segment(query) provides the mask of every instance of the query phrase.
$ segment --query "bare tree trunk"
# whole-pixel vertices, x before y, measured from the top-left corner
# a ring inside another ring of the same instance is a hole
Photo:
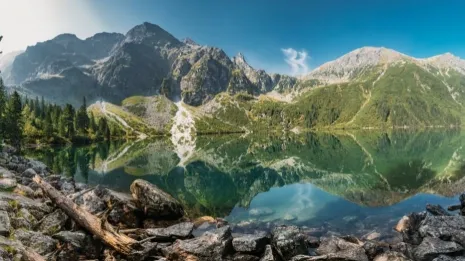
[[[112,247],[118,252],[125,255],[129,255],[134,251],[133,246],[137,241],[123,234],[118,233],[109,223],[98,218],[76,204],[70,199],[65,196],[49,184],[42,180],[40,176],[36,175],[33,179],[50,199],[70,217],[74,220],[81,226],[107,244]]]

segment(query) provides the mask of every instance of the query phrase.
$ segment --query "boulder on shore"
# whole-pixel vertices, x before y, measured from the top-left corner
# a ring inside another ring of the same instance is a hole
[[[184,210],[181,204],[169,194],[163,191],[156,186],[144,180],[138,179],[133,182],[130,188],[133,197],[136,201],[139,207],[144,210],[145,214],[149,217],[155,218],[174,219],[181,218],[184,214]]]

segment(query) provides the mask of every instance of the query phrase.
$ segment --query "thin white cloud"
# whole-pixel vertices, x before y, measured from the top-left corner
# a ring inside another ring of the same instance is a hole
[[[308,67],[307,61],[309,58],[308,54],[305,50],[299,51],[296,50],[292,48],[289,48],[285,49],[281,49],[283,53],[285,56],[285,62],[290,66],[291,72],[292,75],[297,76],[306,74],[309,70],[309,65]]]

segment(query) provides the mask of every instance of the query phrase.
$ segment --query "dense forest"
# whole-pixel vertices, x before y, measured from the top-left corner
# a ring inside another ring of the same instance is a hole
[[[123,137],[127,134],[118,125],[109,123],[106,118],[96,119],[93,114],[87,112],[87,106],[85,96],[81,106],[77,109],[69,104],[62,107],[54,104],[46,103],[43,97],[39,100],[38,96],[34,99],[26,97],[22,97],[15,91],[9,95],[0,77],[0,139],[20,150],[23,144],[57,144],[72,143],[79,144],[105,140],[109,140],[113,138]]]

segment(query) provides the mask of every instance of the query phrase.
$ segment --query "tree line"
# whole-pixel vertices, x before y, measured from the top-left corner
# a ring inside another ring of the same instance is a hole
[[[115,137],[123,137],[126,133],[118,125],[109,123],[105,117],[98,119],[94,116],[92,112],[87,113],[87,103],[84,96],[82,104],[77,110],[70,104],[62,106],[45,102],[43,96],[39,101],[39,98],[31,99],[27,97],[21,97],[15,90],[12,94],[7,94],[6,89],[0,77],[0,140],[20,150],[23,143],[37,143],[58,144],[71,142],[72,143],[87,143],[92,141],[109,140]]]

